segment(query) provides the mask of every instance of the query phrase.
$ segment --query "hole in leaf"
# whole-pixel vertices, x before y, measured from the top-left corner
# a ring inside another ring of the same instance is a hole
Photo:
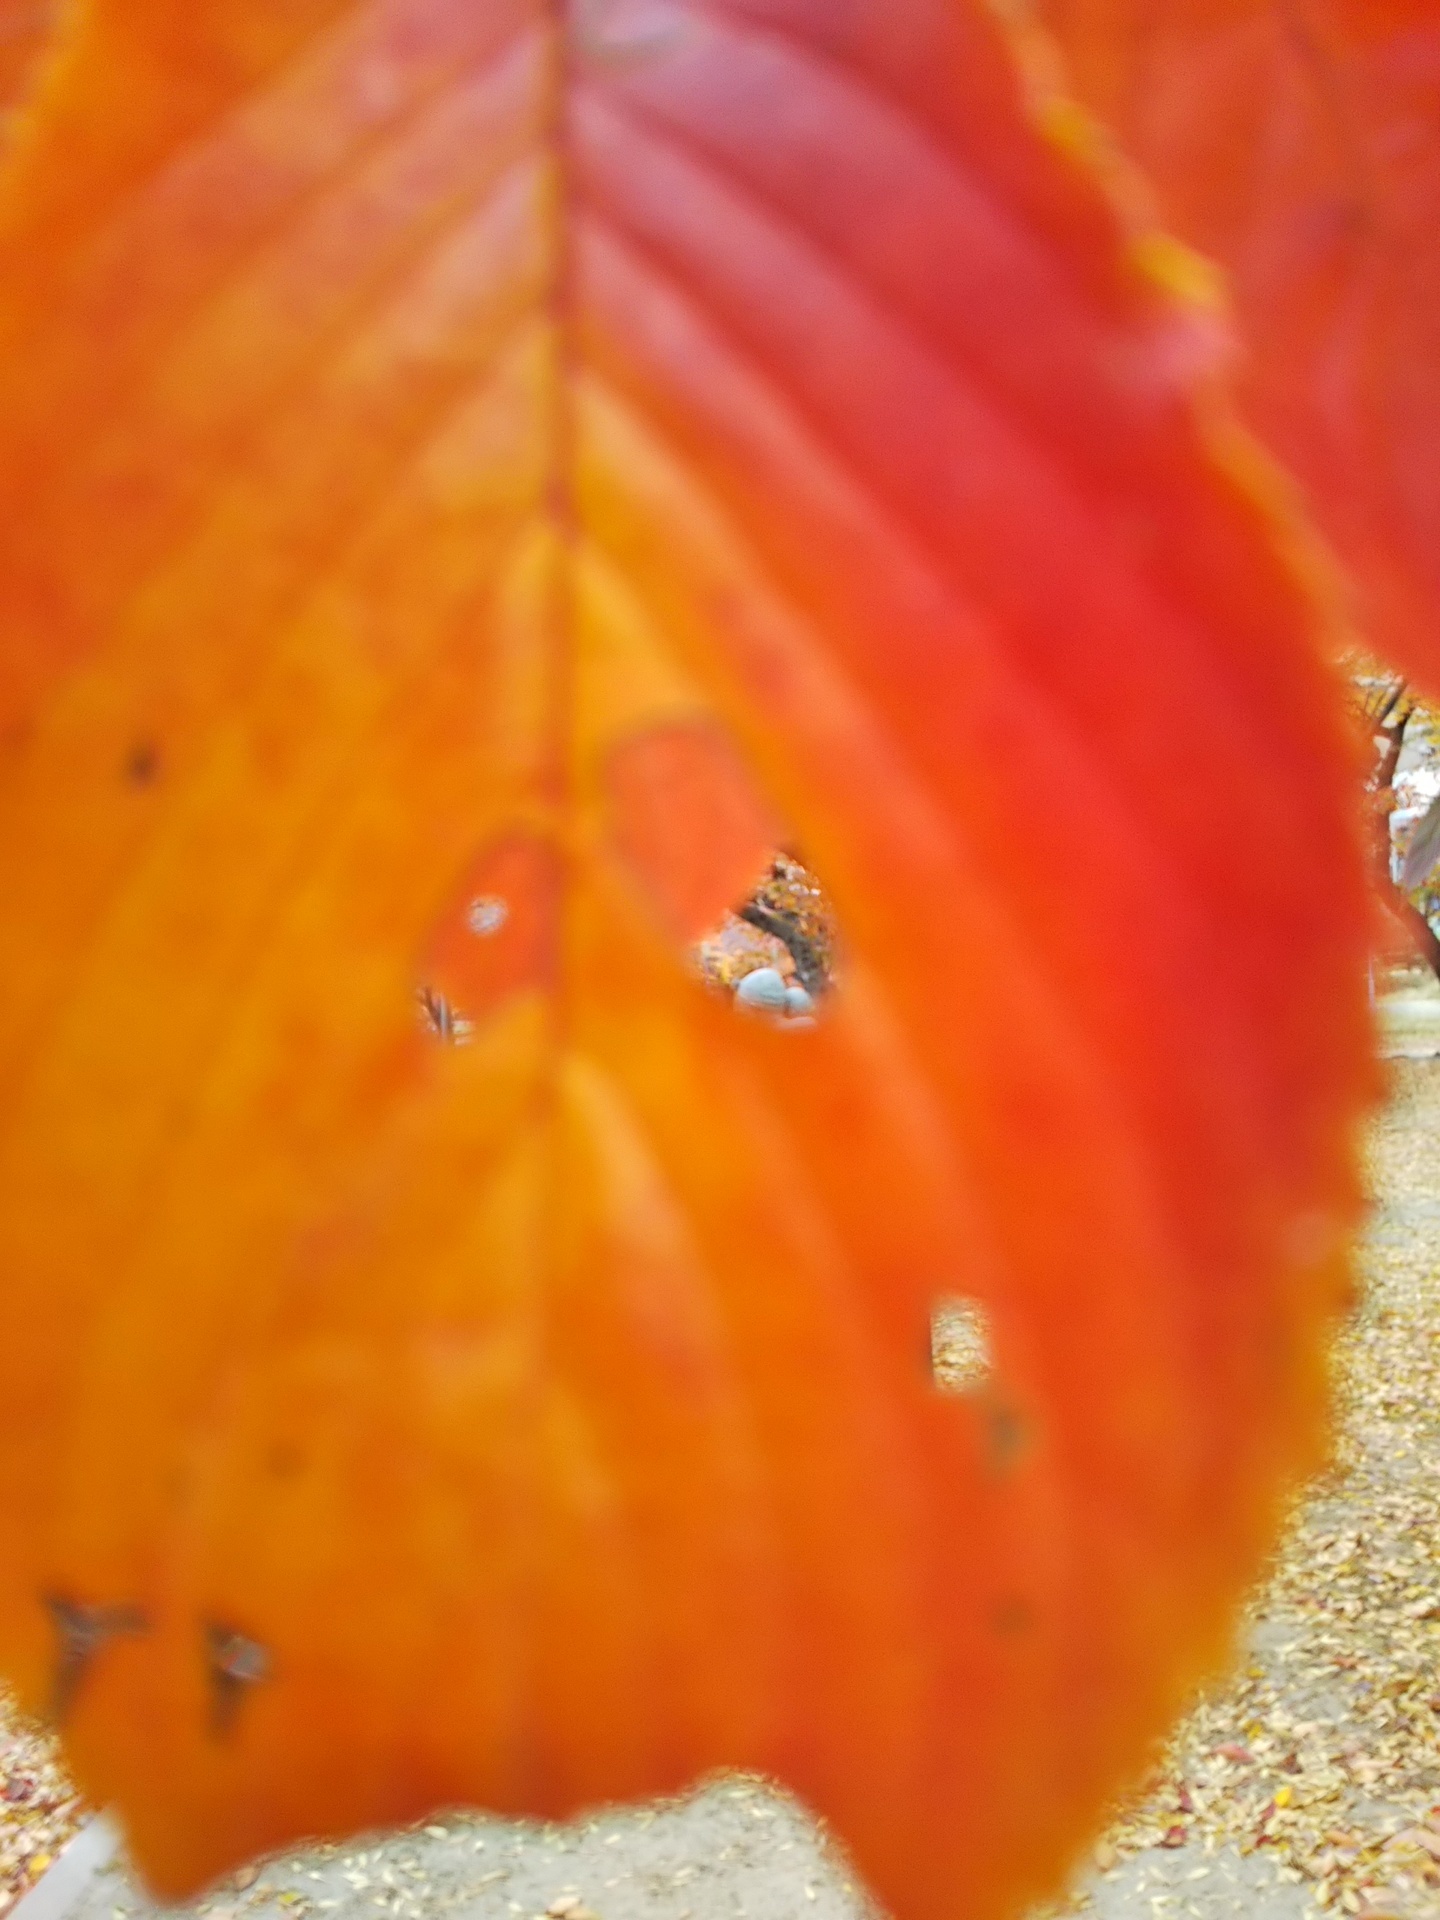
[[[993,1344],[989,1316],[977,1300],[949,1296],[938,1303],[932,1312],[930,1338],[930,1361],[933,1380],[940,1392],[963,1394],[973,1393],[990,1384],[994,1373]]]
[[[467,911],[466,919],[471,931],[479,938],[490,938],[499,932],[509,917],[509,905],[503,898],[493,895],[482,895],[472,901]]]
[[[488,843],[477,852],[439,913],[418,958],[416,1000],[427,1031],[447,1044],[464,1044],[512,995],[550,989],[555,982],[561,867],[552,847],[539,837],[517,830]]]
[[[755,886],[694,949],[700,970],[709,983],[733,994],[737,1010],[768,1017],[789,1028],[812,1027],[823,998],[835,980],[836,929],[833,911],[818,881],[795,854],[783,851],[773,853]]]
[[[271,1662],[267,1649],[253,1638],[228,1626],[210,1622],[205,1629],[207,1665],[212,1691],[212,1730],[221,1737],[232,1730],[245,1691],[271,1678]]]
[[[464,1044],[473,1031],[473,1023],[459,1014],[447,997],[427,985],[417,990],[417,1001],[426,1031],[447,1044],[456,1045]]]

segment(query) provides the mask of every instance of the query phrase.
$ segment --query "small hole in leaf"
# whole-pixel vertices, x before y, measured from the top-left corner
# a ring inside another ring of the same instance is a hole
[[[773,853],[753,888],[694,949],[700,970],[709,983],[732,994],[737,1011],[766,1018],[793,1031],[813,1027],[825,995],[835,981],[836,931],[833,911],[817,880],[793,851]]]
[[[939,1391],[960,1394],[973,1393],[990,1383],[994,1369],[993,1345],[989,1317],[982,1305],[973,1299],[949,1296],[938,1303],[931,1316],[930,1361],[933,1380]]]
[[[481,938],[490,938],[502,929],[509,917],[509,905],[503,898],[492,894],[476,897],[470,904],[466,916],[467,923],[472,933]]]
[[[427,1032],[447,1045],[462,1045],[469,1039],[473,1031],[473,1023],[459,1014],[448,998],[429,986],[418,989],[416,996],[422,1022]]]
[[[416,1000],[423,1025],[432,1037],[450,1046],[469,1043],[505,1003],[522,994],[547,993],[557,985],[561,907],[565,877],[563,862],[549,841],[530,832],[509,830],[475,848],[443,895],[416,955]]]

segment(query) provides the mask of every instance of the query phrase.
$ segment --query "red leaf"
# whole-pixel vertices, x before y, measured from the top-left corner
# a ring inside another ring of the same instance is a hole
[[[1158,186],[1167,220],[1230,269],[1243,340],[1240,373],[1254,420],[1297,473],[1358,586],[1357,615],[1371,644],[1433,687],[1440,675],[1440,109],[1440,13],[1430,0],[1304,0],[1297,7],[1261,0],[1154,9],[1135,0],[1045,0],[1070,55],[1082,94],[1112,126]]]
[[[943,0],[638,0],[574,17],[519,0],[91,0],[9,176],[0,215],[0,505],[5,682],[0,697],[0,1273],[17,1373],[0,1408],[0,1656],[32,1704],[67,1698],[69,1748],[89,1793],[122,1809],[138,1861],[171,1894],[258,1849],[467,1801],[538,1815],[679,1786],[722,1764],[774,1772],[830,1817],[872,1885],[904,1915],[999,1913],[1046,1889],[1226,1637],[1285,1490],[1318,1457],[1324,1329],[1343,1294],[1354,1117],[1372,1087],[1363,987],[1366,912],[1351,750],[1275,514],[1207,379],[1214,328],[1158,291],[1130,227],[1052,134],[1065,127],[983,11]],[[824,880],[841,924],[842,978],[810,1033],[740,1019],[702,986],[664,924],[691,925],[773,812]],[[926,1372],[932,1307],[956,1295],[982,1306],[995,1360],[987,1391],[940,1396]],[[650,819],[670,755],[687,769],[675,822]]]

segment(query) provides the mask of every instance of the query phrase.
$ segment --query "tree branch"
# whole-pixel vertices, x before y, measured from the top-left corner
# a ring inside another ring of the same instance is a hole
[[[1390,715],[1407,690],[1408,682],[1402,677],[1388,690],[1383,702],[1370,717],[1371,723],[1377,730],[1385,727]]]
[[[824,991],[829,979],[826,966],[814,944],[809,940],[794,917],[752,900],[737,909],[738,917],[782,942],[791,954],[799,981],[816,998]]]
[[[1388,873],[1382,882],[1388,907],[1411,934],[1422,957],[1440,982],[1440,939],[1419,907],[1389,879]]]
[[[1393,725],[1383,725],[1381,730],[1387,735],[1387,744],[1374,778],[1374,784],[1377,791],[1382,791],[1393,786],[1394,777],[1403,748],[1406,729],[1416,707],[1413,699],[1405,707]],[[1387,707],[1387,715],[1393,708],[1393,702],[1391,707]]]

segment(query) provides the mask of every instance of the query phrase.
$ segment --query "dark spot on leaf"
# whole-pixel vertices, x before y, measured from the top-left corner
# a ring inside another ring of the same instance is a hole
[[[157,741],[147,737],[142,737],[133,742],[126,756],[123,770],[125,779],[132,785],[139,787],[149,786],[158,776],[161,769],[161,752]]]
[[[989,1442],[993,1463],[1002,1472],[1014,1466],[1024,1447],[1028,1436],[1025,1422],[1015,1410],[1003,1404],[996,1404],[989,1410]]]
[[[209,1622],[205,1628],[206,1659],[212,1698],[211,1729],[218,1738],[232,1732],[241,1701],[247,1690],[271,1678],[271,1661],[267,1649],[258,1641],[227,1625]]]
[[[96,1606],[80,1603],[67,1596],[52,1594],[43,1597],[43,1603],[50,1616],[58,1638],[51,1692],[51,1716],[57,1724],[64,1722],[76,1693],[96,1655],[112,1637],[145,1633],[148,1624],[141,1610],[131,1605]]]

